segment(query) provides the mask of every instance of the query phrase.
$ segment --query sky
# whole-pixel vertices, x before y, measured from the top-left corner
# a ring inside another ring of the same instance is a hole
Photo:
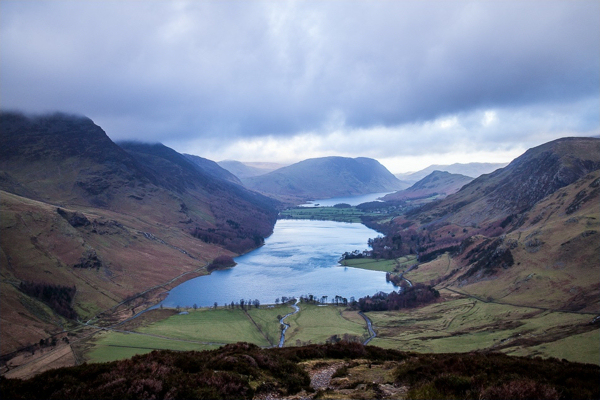
[[[600,1],[226,1],[20,1],[2,0],[0,4],[0,109],[37,114],[56,111],[86,115],[103,128],[111,139],[160,142],[181,152],[216,160],[262,161],[291,163],[315,156],[375,157],[393,173],[421,170],[429,165],[476,162],[509,162],[529,148],[564,136],[595,136],[600,134]]]

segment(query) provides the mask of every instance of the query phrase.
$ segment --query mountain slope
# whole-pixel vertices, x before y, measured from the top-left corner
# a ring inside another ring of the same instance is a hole
[[[68,322],[43,300],[26,294],[20,290],[21,282],[27,282],[56,291],[60,286],[75,287],[76,291],[71,305],[80,317],[87,319],[106,309],[115,319],[126,309],[129,313],[142,303],[153,302],[165,288],[156,285],[173,284],[206,272],[206,265],[218,255],[234,256],[258,246],[272,231],[277,213],[277,202],[205,171],[182,155],[160,144],[152,145],[136,143],[117,145],[88,118],[58,114],[29,118],[16,113],[1,113],[0,118],[0,159],[1,219],[0,250],[2,283],[1,304],[10,304],[10,310],[1,314],[2,354],[38,341],[63,328]],[[136,295],[153,287],[151,291],[141,296]]]
[[[435,195],[442,197],[455,193],[463,186],[474,179],[464,175],[454,174],[444,171],[434,171],[413,185],[409,188],[393,193],[387,195],[383,197],[384,201],[414,199],[428,197]]]
[[[253,190],[279,197],[293,197],[301,199],[327,198],[390,191],[400,188],[401,184],[388,170],[375,160],[367,158],[326,157],[305,160],[264,175],[243,179],[245,185]]]
[[[40,200],[109,206],[113,201],[123,201],[120,190],[132,182],[141,185],[154,184],[154,179],[143,172],[140,165],[110,140],[104,131],[87,118],[62,114],[57,114],[34,118],[27,118],[17,113],[1,113],[1,137],[3,145],[0,151],[0,169],[3,173],[2,188],[11,189],[4,182],[18,182],[20,189],[24,189],[34,198]],[[22,190],[16,194],[26,193]]]
[[[437,282],[458,291],[486,298],[524,305],[572,310],[600,311],[600,283],[597,273],[597,255],[600,250],[596,235],[599,227],[600,213],[598,207],[600,188],[600,140],[591,138],[565,138],[548,143],[529,150],[506,167],[474,180],[459,191],[438,202],[429,204],[394,220],[386,237],[375,244],[375,252],[393,251],[397,254],[419,253],[420,273],[432,270],[443,271]],[[445,252],[449,256],[439,258]]]
[[[429,219],[438,217],[464,225],[477,224],[506,218],[510,215],[522,213],[530,209],[540,200],[559,189],[572,183],[589,173],[600,168],[600,140],[592,138],[566,138],[553,141],[529,150],[505,167],[490,174],[481,176],[462,188],[460,191],[428,209],[423,209],[416,217],[422,219]]]
[[[229,181],[236,184],[242,185],[242,183],[237,176],[215,162],[198,156],[187,154],[183,155],[203,171],[211,175],[220,179]]]

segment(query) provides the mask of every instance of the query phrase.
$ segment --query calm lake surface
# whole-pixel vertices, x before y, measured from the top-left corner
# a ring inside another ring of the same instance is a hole
[[[372,271],[343,267],[338,264],[339,257],[347,251],[368,249],[367,240],[380,234],[362,225],[327,221],[293,220],[278,220],[273,234],[265,240],[264,246],[243,256],[236,258],[237,266],[227,270],[215,271],[210,275],[192,279],[172,289],[162,304],[168,307],[197,305],[202,307],[211,306],[216,302],[221,306],[227,303],[257,299],[263,304],[274,304],[276,299],[285,296],[290,297],[311,294],[319,298],[324,295],[328,296],[330,302],[337,294],[350,300],[353,295],[356,299],[382,291],[391,292],[395,287],[386,281],[384,272]]]
[[[375,201],[379,198],[392,192],[384,192],[382,193],[373,193],[364,195],[356,196],[340,197],[310,201],[307,203],[300,206],[305,207],[329,207],[333,206],[337,204],[344,203],[354,206],[358,205],[362,203],[370,202]]]

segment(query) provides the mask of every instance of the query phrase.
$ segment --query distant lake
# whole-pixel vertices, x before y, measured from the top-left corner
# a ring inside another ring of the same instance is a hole
[[[172,289],[162,304],[169,307],[182,306],[211,306],[216,302],[220,305],[251,299],[257,299],[263,304],[274,304],[276,299],[285,296],[290,297],[311,294],[319,298],[324,295],[328,296],[330,302],[337,294],[350,300],[353,295],[356,299],[382,291],[391,292],[395,287],[386,281],[384,272],[364,270],[339,266],[338,261],[343,252],[368,249],[367,240],[380,234],[360,224],[354,224],[326,221],[294,220],[278,220],[275,226],[274,232],[265,242],[264,246],[245,255],[236,258],[237,266],[227,270],[215,271],[210,275],[196,278],[186,282]]]
[[[328,207],[333,206],[337,204],[344,203],[354,206],[362,203],[375,201],[379,198],[393,192],[384,192],[382,193],[373,193],[364,195],[356,196],[352,196],[340,197],[310,201],[300,206],[307,207],[318,207],[316,206]]]

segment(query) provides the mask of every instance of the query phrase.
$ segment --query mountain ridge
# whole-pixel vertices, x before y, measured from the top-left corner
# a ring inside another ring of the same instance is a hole
[[[436,283],[460,292],[492,299],[498,298],[521,305],[540,306],[556,309],[600,311],[598,279],[591,274],[596,266],[594,256],[600,249],[595,235],[600,227],[600,217],[597,206],[600,195],[600,140],[589,138],[563,138],[532,148],[503,168],[482,176],[465,185],[458,192],[438,201],[422,206],[394,219],[391,224],[379,228],[388,230],[384,239],[375,239],[374,252],[394,256],[418,253],[420,271],[435,270],[443,263],[445,272],[436,278]],[[569,290],[579,295],[573,297]],[[532,281],[531,276],[541,277]]]
[[[508,163],[488,163],[474,162],[472,163],[456,163],[447,165],[435,164],[429,166],[419,171],[395,174],[395,176],[401,180],[404,180],[408,182],[415,182],[422,179],[432,172],[436,170],[468,176],[475,179],[481,175],[490,173],[496,170],[496,169],[505,167]]]
[[[466,184],[472,181],[474,178],[459,174],[453,174],[446,171],[440,171],[436,170],[417,182],[409,188],[393,193],[387,195],[382,198],[385,201],[401,200],[422,198],[436,195],[443,197],[455,193]]]
[[[401,187],[401,183],[382,165],[376,160],[364,157],[350,158],[332,156],[305,160],[263,175],[244,179],[244,184],[251,189],[274,196],[293,197],[305,200],[319,198],[328,198],[390,191]]]

